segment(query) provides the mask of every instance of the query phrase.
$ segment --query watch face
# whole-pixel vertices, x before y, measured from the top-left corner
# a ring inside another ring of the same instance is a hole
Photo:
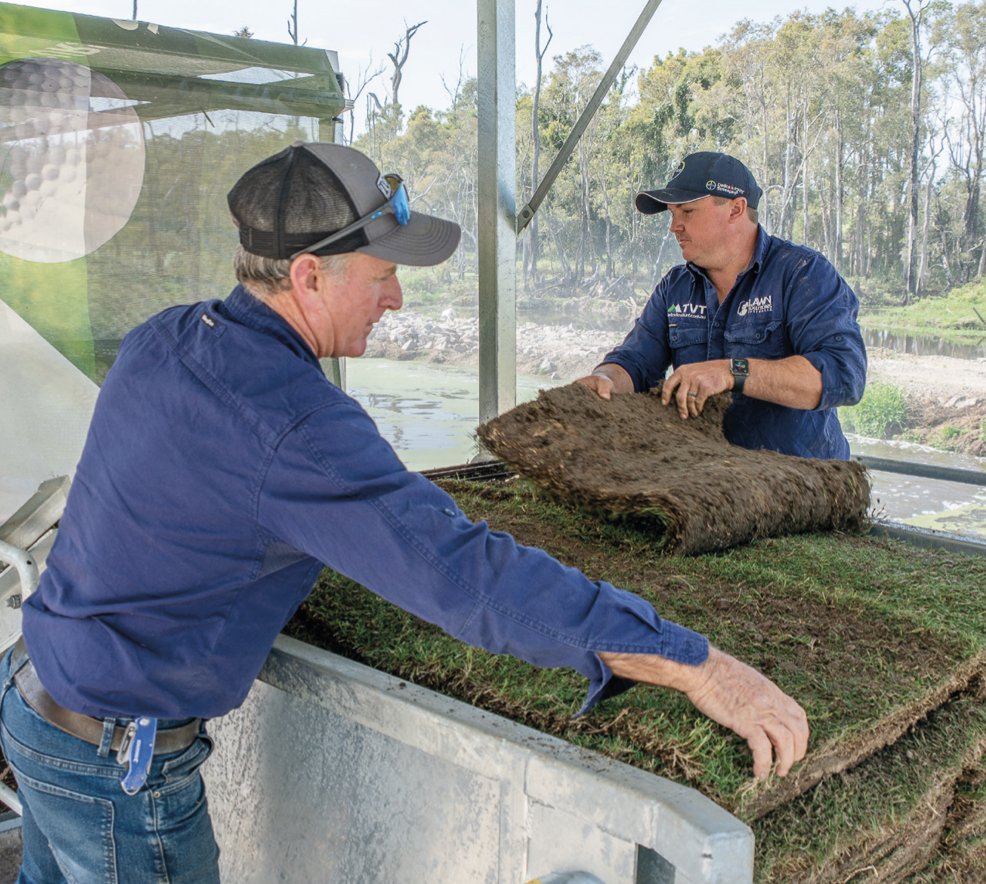
[[[730,370],[735,376],[736,374],[749,375],[749,369],[748,360],[744,358],[735,358],[731,360]]]

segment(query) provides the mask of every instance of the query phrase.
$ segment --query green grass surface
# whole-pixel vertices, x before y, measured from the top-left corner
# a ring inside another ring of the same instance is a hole
[[[880,381],[873,381],[867,385],[862,399],[856,406],[838,408],[839,421],[847,432],[878,439],[888,438],[902,429],[907,413],[907,405],[904,389],[897,385]]]
[[[542,546],[566,563],[648,598],[662,615],[706,634],[718,646],[763,670],[806,708],[813,733],[808,758],[785,780],[752,781],[750,756],[743,742],[693,710],[686,698],[674,692],[640,686],[602,704],[581,720],[570,719],[584,698],[585,680],[569,670],[539,670],[523,662],[471,648],[329,571],[288,629],[289,634],[639,767],[696,787],[744,819],[754,820],[805,791],[831,772],[848,768],[901,735],[929,709],[942,703],[980,669],[985,615],[981,597],[986,581],[986,560],[918,550],[898,543],[862,537],[804,536],[764,541],[716,555],[674,560],[658,555],[659,538],[628,523],[599,519],[558,504],[523,482],[506,489],[452,482],[447,485],[466,514],[514,534],[521,542]]]
[[[964,771],[981,756],[986,735],[986,713],[979,698],[966,694],[935,711],[890,747],[843,774],[825,779],[813,790],[754,823],[756,841],[755,880],[760,884],[784,882],[831,882],[900,880],[904,875],[920,870],[942,847],[949,811]]]
[[[893,307],[863,308],[860,317],[861,325],[870,328],[887,329],[893,332],[940,338],[970,345],[974,345],[986,335],[986,282],[979,281],[952,290],[943,297],[933,297],[923,298],[905,307]]]

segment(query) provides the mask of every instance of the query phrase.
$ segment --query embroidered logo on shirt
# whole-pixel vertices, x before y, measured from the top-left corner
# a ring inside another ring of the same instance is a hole
[[[707,309],[705,305],[688,303],[672,305],[667,310],[669,316],[697,316],[704,317]]]
[[[741,303],[737,310],[737,315],[744,316],[748,314],[772,312],[772,295],[767,295],[759,298],[750,299]]]
[[[216,322],[209,314],[204,312],[200,317],[202,322],[210,328],[215,328]]]

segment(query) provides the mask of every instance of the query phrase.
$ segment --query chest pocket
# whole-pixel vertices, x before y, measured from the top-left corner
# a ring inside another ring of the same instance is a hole
[[[677,368],[685,364],[706,361],[708,357],[708,342],[709,336],[708,325],[706,321],[702,320],[692,323],[670,327],[668,332],[673,364]]]
[[[764,323],[746,323],[725,329],[725,358],[755,358],[776,359],[791,355],[791,350],[787,343],[780,320]]]

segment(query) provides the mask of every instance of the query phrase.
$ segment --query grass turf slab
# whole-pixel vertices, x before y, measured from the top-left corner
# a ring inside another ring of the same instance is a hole
[[[982,884],[986,879],[986,772],[980,764],[973,765],[964,772],[956,787],[955,798],[948,812],[944,834],[935,856],[925,869],[908,878],[908,884]]]
[[[660,404],[660,386],[645,395],[616,395],[608,402],[578,383],[541,392],[535,401],[523,404],[477,428],[478,436],[487,449],[541,486],[584,508],[612,513],[647,512],[668,553],[685,555],[723,549],[758,538],[812,531],[858,530],[865,524],[870,498],[865,470],[859,463],[791,457],[768,451],[753,451],[728,444],[723,432],[723,417],[733,398],[728,392],[709,397],[700,416],[683,421],[675,408]]]
[[[762,668],[806,708],[813,731],[809,756],[787,779],[752,780],[746,744],[696,712],[677,692],[641,687],[605,703],[577,722],[569,718],[584,696],[585,680],[569,670],[540,670],[519,661],[470,648],[329,571],[288,629],[297,637],[696,788],[747,821],[758,818],[829,776],[851,767],[902,735],[910,725],[965,687],[981,666],[980,642],[973,634],[903,615],[879,596],[864,596],[816,575],[818,557],[808,537],[767,541],[720,555],[674,560],[660,555],[651,533],[635,529],[632,521],[595,518],[561,505],[528,483],[497,486],[463,482],[444,482],[466,514],[512,534],[521,542],[542,548],[590,575],[642,594],[664,616],[705,633],[720,648]],[[848,557],[861,538],[825,538]],[[972,591],[962,567],[948,564],[948,578]],[[887,574],[883,577],[887,593],[906,594],[908,586]],[[870,559],[898,555],[868,540]],[[923,561],[921,574],[930,581],[942,579],[942,572]]]
[[[986,744],[986,714],[980,698],[966,692],[933,712],[895,743],[848,772],[825,779],[816,788],[754,823],[756,842],[755,880],[760,884],[847,884],[852,881],[895,883],[924,868],[943,846],[960,786],[968,769],[978,761]]]

